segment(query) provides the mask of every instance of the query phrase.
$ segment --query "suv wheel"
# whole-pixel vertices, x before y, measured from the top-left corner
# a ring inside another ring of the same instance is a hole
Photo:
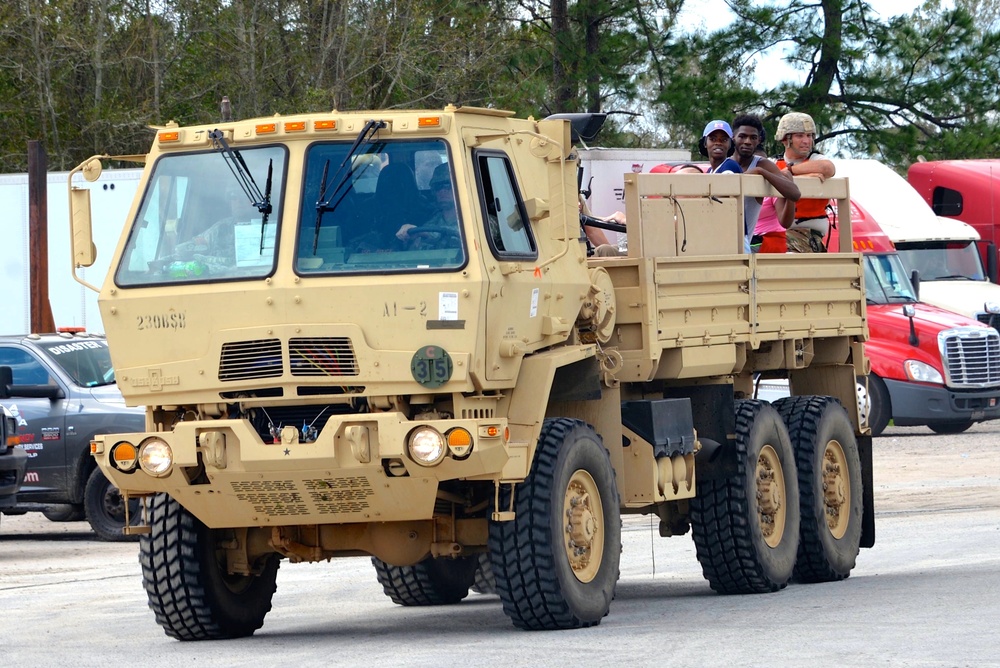
[[[125,507],[124,498],[121,493],[105,476],[100,469],[94,469],[89,476],[84,493],[84,507],[87,520],[99,538],[106,541],[137,541],[137,536],[123,534],[125,519]],[[129,501],[129,514],[134,525],[140,522],[140,503],[135,499]]]

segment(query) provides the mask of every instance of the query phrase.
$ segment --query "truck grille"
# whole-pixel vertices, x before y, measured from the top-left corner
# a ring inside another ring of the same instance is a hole
[[[963,327],[943,331],[939,335],[939,345],[944,363],[946,385],[953,388],[976,388],[1000,385],[1000,334],[994,329],[971,327]]]
[[[303,377],[356,376],[360,373],[350,338],[345,337],[305,337],[288,340],[288,357],[291,375]],[[228,382],[279,377],[285,373],[285,366],[282,343],[279,339],[266,339],[225,343],[222,347],[218,373],[220,381]]]
[[[232,481],[231,486],[238,500],[251,506],[255,512],[271,517],[290,517],[314,514],[347,514],[364,512],[370,508],[369,499],[375,494],[372,485],[367,476],[349,476],[340,478],[309,479],[299,482],[291,480],[259,481]]]

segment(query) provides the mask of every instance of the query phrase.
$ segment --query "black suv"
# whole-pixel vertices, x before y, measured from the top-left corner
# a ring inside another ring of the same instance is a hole
[[[21,336],[0,336],[0,400],[16,421],[19,445],[27,454],[27,467],[14,509],[5,512],[43,511],[49,519],[56,521],[87,519],[98,536],[106,540],[123,540],[125,509],[122,496],[96,466],[90,451],[90,440],[97,434],[141,431],[145,428],[144,409],[126,407],[115,381],[107,342],[104,337],[79,332]]]

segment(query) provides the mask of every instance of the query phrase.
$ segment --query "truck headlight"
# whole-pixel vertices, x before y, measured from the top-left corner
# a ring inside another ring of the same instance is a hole
[[[944,384],[943,378],[940,372],[930,365],[914,360],[907,360],[904,364],[904,368],[907,376],[911,381],[930,383]]]
[[[995,314],[1000,313],[1000,302],[992,301],[988,301],[984,303],[984,309],[986,313]]]
[[[170,472],[172,465],[172,450],[168,444],[160,438],[152,437],[143,442],[139,449],[139,466],[148,474],[157,477],[162,477]]]
[[[439,464],[447,452],[447,446],[444,436],[434,428],[426,426],[422,426],[411,432],[408,441],[408,450],[411,457],[415,462],[424,466],[433,466]]]

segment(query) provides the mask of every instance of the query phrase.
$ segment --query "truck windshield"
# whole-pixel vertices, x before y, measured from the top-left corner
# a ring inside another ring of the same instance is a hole
[[[273,269],[285,174],[286,152],[284,147],[240,148],[239,153],[256,182],[264,183],[271,168],[273,175],[271,199],[273,212],[265,225],[262,214],[246,194],[219,151],[163,155],[154,166],[115,278],[117,285],[127,287],[183,282],[212,282],[269,276]]]
[[[49,358],[69,375],[77,385],[84,387],[92,387],[111,384],[115,381],[107,340],[100,340],[69,340],[65,342],[39,343],[40,347],[45,350]]]
[[[950,280],[986,281],[986,277],[976,245],[974,241],[935,241],[916,243],[912,242],[896,243],[897,249],[905,267],[910,271],[917,270],[921,281]]]
[[[898,255],[894,254],[873,254],[864,256],[865,264],[865,292],[868,303],[875,304],[904,303],[917,301],[911,282]]]
[[[440,140],[382,141],[376,135],[351,152],[351,142],[316,143],[309,148],[306,156],[304,184],[296,251],[296,272],[303,274],[410,272],[424,270],[449,270],[464,266],[466,258],[456,198],[456,191],[447,144]]]

